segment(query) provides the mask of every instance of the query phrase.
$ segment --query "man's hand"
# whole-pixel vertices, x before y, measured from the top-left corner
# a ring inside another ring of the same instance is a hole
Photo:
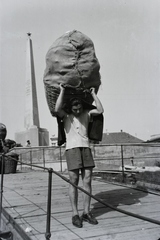
[[[93,94],[97,94],[95,92],[95,88],[93,87],[91,88],[90,89],[90,93]]]
[[[61,83],[60,83],[59,87],[60,85],[60,91],[64,91],[65,89],[64,85]]]
[[[64,94],[65,94],[65,90],[64,92],[65,88],[64,86],[61,82],[59,85],[60,89],[60,92],[55,105],[55,111],[59,117],[63,117],[65,114],[64,110],[62,109]]]
[[[99,99],[96,94],[95,89],[93,86],[91,89],[90,87],[90,92],[94,100],[96,107],[96,109],[92,109],[90,112],[90,114],[95,115],[97,115],[103,113],[104,111],[103,107]]]

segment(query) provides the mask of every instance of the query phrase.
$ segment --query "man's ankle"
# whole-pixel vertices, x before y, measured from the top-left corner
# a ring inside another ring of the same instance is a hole
[[[85,210],[84,209],[83,214],[87,214],[90,213],[90,210]]]
[[[79,217],[79,213],[76,211],[72,213],[72,217],[78,215]]]

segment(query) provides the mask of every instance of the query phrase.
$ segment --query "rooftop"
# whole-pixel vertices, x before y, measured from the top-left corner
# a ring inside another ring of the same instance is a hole
[[[103,133],[103,135],[102,142],[100,143],[105,144],[112,144],[127,143],[140,143],[144,142],[144,141],[138,138],[133,136],[128,133],[124,132],[120,131],[122,132]]]

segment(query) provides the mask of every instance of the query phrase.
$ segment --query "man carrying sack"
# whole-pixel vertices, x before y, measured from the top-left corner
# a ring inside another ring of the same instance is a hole
[[[65,91],[65,89],[61,83],[60,86],[60,93],[57,99],[55,107],[55,111],[58,116],[63,120],[66,137],[66,157],[70,181],[77,186],[79,182],[79,174],[81,170],[81,172],[84,190],[91,194],[92,190],[91,182],[92,178],[92,170],[95,166],[92,155],[89,143],[88,132],[88,127],[89,123],[93,116],[99,115],[103,113],[103,107],[93,88],[90,89],[93,99],[95,103],[95,108],[90,110],[84,108],[83,100],[75,97],[70,99],[68,103],[68,107],[69,111],[66,112],[63,107],[63,103]],[[72,221],[73,225],[80,228],[83,226],[81,222],[86,221],[91,224],[98,224],[98,222],[90,212],[90,207],[91,197],[84,193],[84,210],[82,215],[80,218],[78,211],[78,191],[75,187],[70,184],[69,187],[69,195],[73,213],[72,217]]]

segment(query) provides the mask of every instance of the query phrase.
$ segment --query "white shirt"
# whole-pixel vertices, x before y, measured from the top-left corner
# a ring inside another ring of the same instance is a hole
[[[89,115],[87,111],[85,111],[78,117],[76,117],[72,114],[66,115],[64,118],[64,127],[66,135],[66,149],[71,149],[77,147],[89,147],[88,131]]]

